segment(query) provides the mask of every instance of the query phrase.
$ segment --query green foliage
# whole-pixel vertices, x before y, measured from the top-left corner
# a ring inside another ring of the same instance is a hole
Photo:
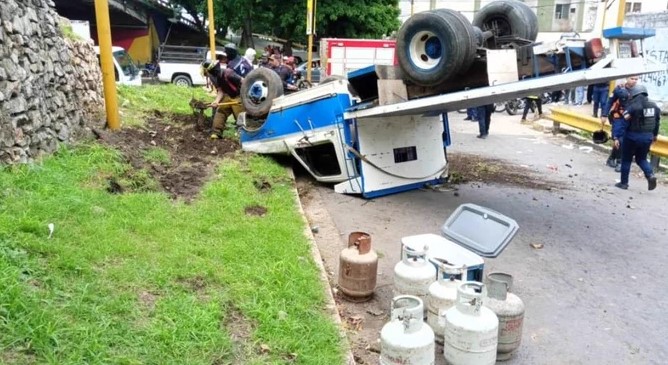
[[[668,136],[668,117],[664,116],[661,118],[660,129],[659,134],[663,136]]]
[[[296,208],[291,183],[284,170],[270,159],[240,155],[239,160],[222,162],[214,179],[192,205],[172,201],[164,194],[154,192],[111,194],[90,181],[128,170],[119,153],[97,145],[65,148],[39,164],[0,170],[0,361],[4,364],[284,364],[342,364],[341,344],[336,327],[324,312],[324,296],[317,269],[310,256],[310,246],[303,234],[304,224]],[[265,216],[249,216],[244,212],[249,205],[267,208]],[[258,179],[271,183],[271,190],[259,192],[252,183]],[[271,349],[262,355],[260,344]],[[54,223],[53,236],[46,228]]]
[[[251,32],[269,34],[295,42],[306,43],[305,27],[306,19],[306,0],[295,0],[291,1],[277,0],[214,0],[215,23],[218,29],[230,27],[237,29],[249,28]],[[319,0],[316,6],[316,32],[318,37],[361,38],[379,38],[384,35],[388,35],[399,28],[400,23],[398,19],[400,12],[397,0]],[[206,0],[173,0],[174,3],[199,9],[202,14],[206,14]]]
[[[64,38],[75,41],[83,40],[83,38],[81,37],[73,31],[73,28],[70,24],[60,23],[59,28]]]

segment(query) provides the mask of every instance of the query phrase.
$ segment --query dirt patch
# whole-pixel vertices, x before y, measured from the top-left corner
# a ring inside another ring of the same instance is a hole
[[[229,139],[210,140],[209,135],[201,125],[197,115],[169,115],[155,110],[147,119],[144,127],[127,127],[117,132],[99,131],[95,133],[105,143],[121,151],[133,168],[123,176],[109,178],[107,191],[118,194],[128,191],[139,191],[162,190],[166,192],[173,198],[180,198],[187,202],[193,199],[207,180],[220,157],[237,150],[241,147],[237,141]],[[151,182],[157,181],[157,185]]]
[[[158,294],[147,291],[142,291],[139,295],[139,300],[151,313],[155,308],[155,303],[157,300],[159,296]]]
[[[256,357],[255,352],[259,352],[259,348],[255,351],[253,348],[252,334],[254,326],[251,321],[244,317],[242,313],[236,308],[232,307],[228,307],[223,311],[227,314],[221,324],[229,333],[232,342],[233,358],[231,363],[237,365],[248,363],[250,359]],[[222,362],[221,363],[230,364],[229,358]]]
[[[176,281],[189,291],[193,293],[197,294],[198,298],[202,299],[206,297],[206,289],[208,285],[207,280],[203,277],[198,275],[198,276],[187,278],[180,278]]]
[[[265,207],[257,205],[252,205],[254,206],[249,206],[245,208],[245,214],[251,216],[258,216],[262,217],[263,216],[267,213],[267,209]]]
[[[541,176],[535,171],[528,168],[516,165],[508,161],[488,158],[476,155],[456,153],[458,154],[449,154],[448,158],[450,177],[449,184],[460,184],[475,181],[482,181],[486,183],[494,183],[503,185],[516,186],[532,189],[541,190],[566,189],[566,185],[559,182],[548,180]]]

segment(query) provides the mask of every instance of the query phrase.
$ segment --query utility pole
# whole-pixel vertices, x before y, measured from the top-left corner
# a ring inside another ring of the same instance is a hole
[[[625,10],[626,0],[619,0],[616,25],[618,27],[622,27],[625,15]],[[619,57],[619,39],[612,39],[612,42],[610,48],[611,51],[615,57]],[[616,82],[614,81],[610,81],[609,88],[609,94],[611,94],[614,90]],[[605,24],[603,24],[603,28],[605,28]]]
[[[111,34],[109,15],[109,8],[107,0],[95,0],[96,25],[98,34],[98,44],[100,51],[100,59],[101,65],[103,86],[105,99],[105,106],[107,118],[107,127],[112,130],[116,130],[120,128],[120,123],[118,111],[118,105],[115,80],[113,60]]]
[[[307,72],[306,76],[306,80],[311,81],[312,77],[312,60],[313,36],[315,32],[315,13],[317,4],[317,0],[307,0],[306,32],[308,36],[307,64],[306,67]]]
[[[214,60],[216,59],[215,32],[214,21],[214,15],[213,0],[208,0],[208,19],[209,37],[210,49],[211,59]]]

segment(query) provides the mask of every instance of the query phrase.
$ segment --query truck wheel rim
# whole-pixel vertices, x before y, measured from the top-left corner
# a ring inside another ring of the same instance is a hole
[[[176,81],[176,85],[179,86],[188,86],[188,82],[186,80],[180,79]]]
[[[432,69],[438,65],[443,55],[443,51],[440,39],[432,32],[427,31],[417,32],[411,40],[409,48],[411,62],[418,68],[426,70]]]
[[[265,82],[260,81],[256,81],[249,87],[248,95],[254,103],[260,103],[267,99],[268,92],[268,88]]]

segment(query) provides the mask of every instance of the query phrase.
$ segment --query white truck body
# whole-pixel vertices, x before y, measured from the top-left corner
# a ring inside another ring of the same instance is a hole
[[[211,52],[207,51],[204,57],[200,57],[197,53],[188,54],[180,58],[176,57],[164,58],[158,63],[159,71],[157,79],[161,82],[166,83],[173,83],[177,85],[189,87],[191,86],[206,85],[207,79],[202,75],[200,66],[203,61],[211,58]],[[217,54],[224,54],[224,51],[216,51]],[[195,47],[187,47],[190,49],[195,49]]]
[[[112,46],[112,59],[115,71],[115,79],[117,84],[121,85],[142,86],[142,81],[139,69],[136,66],[134,62],[125,49],[121,47]],[[99,46],[95,46],[94,48],[99,60],[100,52]]]

